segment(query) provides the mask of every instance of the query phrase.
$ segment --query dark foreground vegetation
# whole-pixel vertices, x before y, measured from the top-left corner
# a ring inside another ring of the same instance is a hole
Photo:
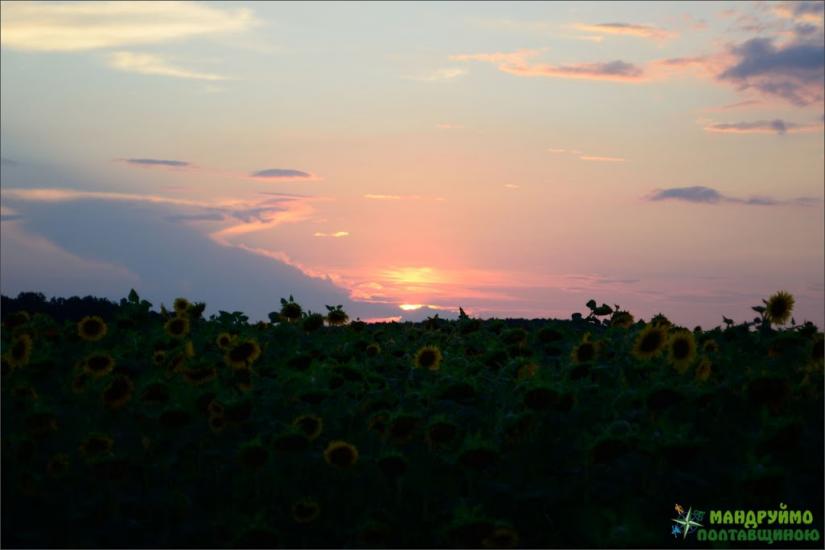
[[[756,320],[707,330],[678,328],[661,315],[643,323],[617,307],[587,303],[587,313],[568,320],[475,320],[463,314],[456,322],[433,318],[421,323],[364,324],[350,321],[341,307],[328,307],[324,315],[306,313],[292,300],[283,300],[266,323],[251,324],[241,313],[222,312],[205,319],[203,305],[180,299],[159,313],[133,292],[119,304],[92,298],[47,301],[37,293],[2,299],[2,546],[9,547],[519,547],[690,546],[698,543],[672,536],[674,505],[715,510],[809,510],[821,532],[823,509],[823,334],[813,325],[792,322],[793,297],[781,292],[757,308]],[[719,546],[752,546],[756,543],[715,543]]]

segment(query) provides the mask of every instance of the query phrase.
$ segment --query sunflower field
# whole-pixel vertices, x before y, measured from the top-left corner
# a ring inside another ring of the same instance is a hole
[[[50,303],[2,299],[2,544],[6,547],[318,547],[503,548],[526,547],[684,547],[671,533],[674,502],[703,509],[776,509],[780,504],[812,511],[817,528],[823,528],[823,335],[815,325],[792,321],[793,296],[779,292],[757,308],[756,320],[704,330],[676,326],[661,314],[646,322],[621,309],[589,301],[586,312],[565,320],[479,320],[462,313],[458,320],[371,324],[350,320],[341,307],[328,306],[326,314],[306,312],[290,297],[274,309],[269,322],[252,323],[240,312],[204,316],[204,305],[181,299],[157,312],[133,291],[128,298],[82,311]]]

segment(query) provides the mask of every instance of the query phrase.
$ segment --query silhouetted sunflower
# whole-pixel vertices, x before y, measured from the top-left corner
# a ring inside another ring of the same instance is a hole
[[[434,371],[439,370],[442,359],[442,352],[437,346],[426,346],[419,349],[415,355],[414,364],[415,368],[425,368]]]
[[[23,325],[29,322],[31,318],[28,312],[23,310],[9,314],[3,322],[3,324],[6,328],[10,330]]]
[[[213,433],[218,434],[222,432],[226,426],[226,422],[223,416],[212,415],[209,418],[208,424],[210,429]]]
[[[101,339],[106,335],[108,328],[106,324],[100,316],[86,316],[79,321],[77,326],[78,330],[78,334],[83,340],[90,341],[97,341]]]
[[[482,543],[482,547],[492,549],[503,548],[507,549],[514,548],[518,545],[519,538],[518,533],[515,529],[505,526],[499,526],[494,529],[492,533],[483,539]]]
[[[707,339],[703,344],[702,348],[705,353],[715,353],[719,351],[719,346],[715,339]]]
[[[153,354],[153,363],[158,366],[162,365],[166,358],[166,352],[162,350],[156,350]]]
[[[187,368],[183,370],[183,376],[187,383],[197,386],[208,383],[217,378],[217,369],[213,367],[202,367],[198,368]]]
[[[589,340],[589,333],[584,337],[583,341],[574,348],[571,354],[572,360],[577,364],[589,363],[595,359],[597,350],[596,345]]]
[[[308,498],[304,498],[297,501],[291,506],[291,514],[293,519],[296,523],[305,524],[310,523],[316,519],[320,514],[320,505],[314,499]]]
[[[412,414],[405,413],[401,413],[394,416],[389,422],[387,432],[394,442],[401,444],[408,442],[412,439],[420,423],[420,418]]]
[[[259,345],[255,340],[250,339],[246,339],[236,343],[225,353],[225,361],[234,368],[239,369],[247,368],[259,358],[261,354],[261,349]]]
[[[62,478],[68,470],[69,464],[69,456],[65,453],[59,453],[52,456],[48,462],[46,468],[48,475],[53,478]]]
[[[177,314],[181,315],[186,314],[190,307],[190,302],[185,298],[179,297],[174,300],[174,309]]]
[[[89,461],[106,455],[110,453],[113,447],[113,439],[107,435],[98,433],[92,433],[80,445],[79,450],[82,456]]]
[[[162,404],[167,402],[170,398],[168,390],[165,385],[159,382],[154,382],[145,387],[145,388],[140,395],[140,399],[142,402],[154,404]]]
[[[77,394],[81,393],[85,390],[86,384],[89,378],[89,375],[82,373],[75,376],[72,380],[71,386],[72,392]]]
[[[658,327],[669,328],[672,324],[668,318],[664,314],[659,313],[652,318],[650,322],[650,325]]]
[[[115,365],[115,361],[109,354],[103,353],[95,353],[86,359],[83,364],[83,370],[92,376],[97,377],[101,377],[110,373],[113,369]]]
[[[691,363],[696,356],[696,344],[693,332],[685,330],[675,331],[670,337],[668,344],[668,356],[669,360],[676,370],[681,374],[687,371]]]
[[[635,320],[632,314],[626,311],[615,311],[611,319],[610,325],[614,327],[625,328],[629,328],[634,324]]]
[[[358,461],[359,455],[357,448],[353,445],[344,441],[337,440],[329,443],[324,452],[324,458],[327,463],[338,468],[345,469],[353,466]]]
[[[215,341],[217,345],[220,349],[225,350],[229,349],[231,345],[233,340],[233,336],[225,332],[221,332],[217,337]]]
[[[377,343],[374,342],[369,344],[366,348],[366,352],[367,356],[371,357],[375,357],[381,353],[381,346]]]
[[[785,324],[790,318],[795,302],[794,297],[789,293],[785,291],[779,291],[770,297],[766,303],[765,310],[765,316],[770,323],[774,324]]]
[[[207,410],[210,416],[223,416],[225,411],[224,405],[219,401],[215,399],[212,399],[207,406]]]
[[[523,380],[527,379],[532,378],[536,375],[539,370],[539,366],[534,363],[530,363],[523,365],[517,369],[516,378],[519,380]]]
[[[431,447],[446,445],[454,441],[458,433],[458,428],[456,424],[445,419],[436,419],[427,427],[427,440]]]
[[[29,362],[33,346],[31,335],[25,334],[21,334],[13,340],[7,358],[12,368],[17,368],[25,366]]]
[[[292,424],[300,430],[311,441],[317,438],[321,434],[323,427],[323,422],[321,417],[314,415],[301,415],[294,419]]]
[[[632,353],[636,358],[643,359],[649,359],[661,352],[667,342],[667,330],[665,325],[655,325],[651,324],[646,326],[637,337],[634,343]]]
[[[696,367],[695,376],[697,380],[703,382],[708,380],[712,373],[712,364],[710,360],[704,357],[700,362],[698,366]]]
[[[103,401],[106,406],[112,410],[121,408],[131,399],[134,388],[132,381],[127,376],[117,376],[106,388],[103,393]]]
[[[181,338],[187,335],[190,329],[190,323],[187,317],[174,317],[166,322],[164,327],[167,334],[174,338]]]

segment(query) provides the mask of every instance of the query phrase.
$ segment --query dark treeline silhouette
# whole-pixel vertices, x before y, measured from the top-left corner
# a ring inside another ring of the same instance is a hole
[[[15,299],[4,295],[0,296],[0,315],[4,319],[8,316],[19,311],[25,311],[31,314],[41,313],[46,314],[58,321],[77,320],[85,316],[99,316],[105,320],[112,320],[119,307],[118,304],[107,299],[90,296],[80,297],[74,296],[69,298],[55,297],[47,299],[44,294],[37,292],[20,292]]]

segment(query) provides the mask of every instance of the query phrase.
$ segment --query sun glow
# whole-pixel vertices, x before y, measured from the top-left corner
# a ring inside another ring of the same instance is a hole
[[[422,305],[424,304],[402,304],[399,306],[401,310],[407,311],[412,311],[420,309],[425,306]]]

